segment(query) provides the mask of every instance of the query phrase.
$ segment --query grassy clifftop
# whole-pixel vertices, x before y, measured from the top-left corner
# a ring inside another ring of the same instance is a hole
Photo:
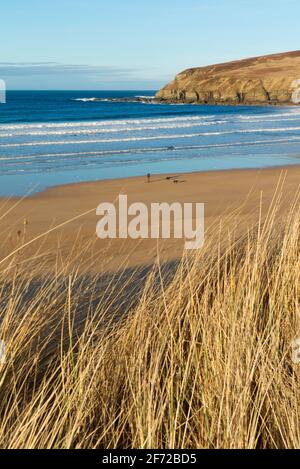
[[[178,74],[174,80],[157,93],[156,98],[161,101],[184,102],[208,104],[300,104],[300,51],[291,52],[253,58],[198,68],[188,69]]]

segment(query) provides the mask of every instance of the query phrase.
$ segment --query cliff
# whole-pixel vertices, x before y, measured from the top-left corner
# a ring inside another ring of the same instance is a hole
[[[178,74],[175,79],[156,94],[157,101],[211,104],[300,104],[300,51],[290,52],[247,59],[199,68],[188,69]]]

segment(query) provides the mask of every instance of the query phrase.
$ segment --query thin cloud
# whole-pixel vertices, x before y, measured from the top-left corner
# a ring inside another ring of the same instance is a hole
[[[5,79],[8,90],[19,89],[41,90],[50,89],[91,90],[110,89],[128,89],[143,90],[150,89],[152,90],[161,88],[164,84],[170,81],[171,77],[163,78],[157,69],[153,68],[145,69],[131,68],[108,66],[101,66],[81,64],[67,64],[55,62],[0,62],[0,78]]]
[[[132,68],[123,68],[103,66],[64,64],[53,62],[37,62],[33,63],[13,62],[12,63],[6,62],[0,62],[0,76],[4,78],[11,77],[19,77],[50,76],[50,75],[54,76],[67,75],[94,76],[98,78],[111,78],[113,77],[117,79],[124,78],[130,79],[140,71]]]

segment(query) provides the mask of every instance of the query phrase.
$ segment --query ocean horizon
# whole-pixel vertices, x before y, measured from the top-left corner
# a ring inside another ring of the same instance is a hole
[[[61,184],[155,174],[162,174],[246,168],[260,168],[298,164],[300,156],[299,148],[300,134],[300,109],[296,107],[248,106],[228,106],[146,103],[137,100],[141,97],[152,98],[156,91],[143,90],[123,91],[81,91],[8,91],[6,104],[0,105],[0,196],[20,196],[33,193]],[[131,102],[118,102],[123,98],[129,98]]]

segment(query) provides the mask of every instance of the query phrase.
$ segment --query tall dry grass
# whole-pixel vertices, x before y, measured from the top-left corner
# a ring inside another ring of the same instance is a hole
[[[300,448],[300,367],[291,360],[291,341],[300,335],[299,284],[300,267],[299,244],[299,201],[297,197],[285,212],[280,212],[280,202],[275,200],[264,218],[257,217],[257,223],[239,239],[229,230],[226,221],[207,232],[204,248],[183,258],[163,271],[159,263],[143,276],[132,271],[105,277],[80,273],[77,267],[81,257],[58,265],[53,275],[45,275],[42,255],[21,261],[18,250],[0,266],[0,338],[6,342],[6,360],[0,367],[0,445],[4,448],[294,448]]]

